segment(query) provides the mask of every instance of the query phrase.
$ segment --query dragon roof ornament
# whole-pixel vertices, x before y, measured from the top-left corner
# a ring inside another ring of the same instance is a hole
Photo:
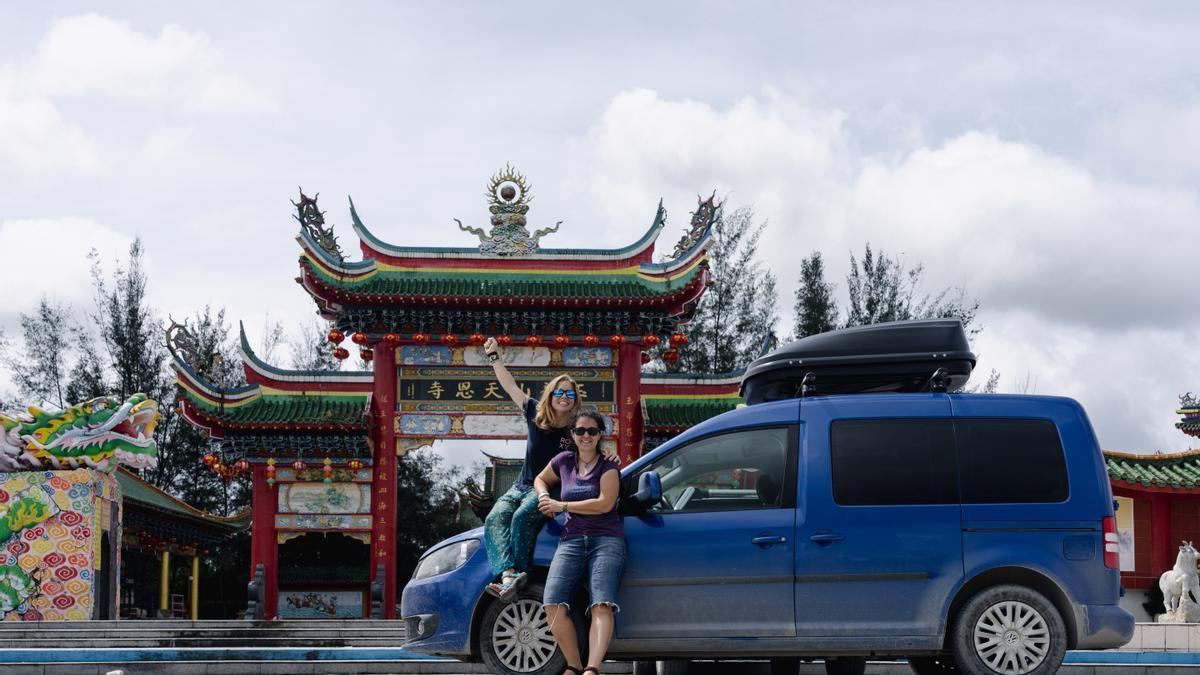
[[[529,203],[532,199],[530,186],[523,175],[507,164],[504,170],[493,175],[489,181],[485,194],[489,201],[491,231],[486,233],[482,228],[466,226],[458,219],[454,219],[460,229],[476,235],[481,241],[479,249],[482,253],[504,257],[529,255],[537,252],[539,240],[544,236],[557,231],[563,221],[558,221],[554,226],[537,230],[531,235],[526,228]]]
[[[719,203],[715,202],[715,192],[706,199],[699,197],[697,209],[693,212],[689,227],[677,243],[673,252],[670,257],[675,260],[688,252],[705,234],[710,226],[719,218],[724,202]]]
[[[310,198],[300,188],[300,202],[292,202],[297,212],[292,216],[318,245],[327,253],[339,262],[345,262],[345,256],[333,232],[332,226],[325,226],[325,213],[319,210],[317,202],[319,192]]]
[[[183,324],[176,323],[172,317],[168,317],[171,322],[165,332],[165,341],[167,349],[176,359],[186,364],[198,373],[202,373],[206,370],[203,365],[198,341],[187,326],[186,319]]]
[[[0,472],[26,471],[44,469],[90,468],[111,473],[119,462],[139,470],[157,466],[157,452],[154,431],[159,419],[158,404],[145,394],[137,393],[123,400],[113,396],[97,397],[63,410],[46,410],[30,405],[25,413],[0,413]]]

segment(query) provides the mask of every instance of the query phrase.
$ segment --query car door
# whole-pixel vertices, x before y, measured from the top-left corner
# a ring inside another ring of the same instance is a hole
[[[660,474],[664,498],[642,515],[624,517],[628,554],[620,592],[621,609],[616,619],[616,638],[662,638],[794,636],[792,577],[797,429],[793,425],[738,429],[700,438],[675,449],[644,468]],[[626,478],[636,484],[639,472]]]
[[[802,401],[802,455],[806,461],[807,491],[797,527],[796,576],[797,635],[854,637],[939,635],[949,597],[963,576],[962,533],[954,445],[954,430],[948,398],[942,394],[843,397]]]

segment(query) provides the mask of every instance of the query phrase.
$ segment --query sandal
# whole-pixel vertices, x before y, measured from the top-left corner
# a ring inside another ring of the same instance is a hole
[[[508,601],[514,599],[517,594],[524,586],[528,579],[528,575],[522,571],[511,575],[506,575],[502,577],[502,582],[498,585],[498,589],[497,597],[502,601]]]
[[[590,672],[599,675],[599,666],[586,666],[580,673],[580,675],[585,675]]]
[[[573,666],[567,665],[564,669],[561,675],[568,675],[568,672],[574,675],[583,675],[583,671]]]

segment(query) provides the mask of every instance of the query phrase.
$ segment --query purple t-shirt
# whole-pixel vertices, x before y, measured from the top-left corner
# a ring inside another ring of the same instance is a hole
[[[599,497],[601,477],[608,471],[619,471],[619,464],[614,460],[598,455],[597,464],[583,477],[578,476],[577,451],[566,451],[557,455],[551,460],[549,465],[561,481],[561,500],[567,502],[575,502]],[[598,514],[578,514],[569,512],[561,537],[563,539],[582,536],[614,536],[623,537],[623,529],[616,502],[608,513]]]

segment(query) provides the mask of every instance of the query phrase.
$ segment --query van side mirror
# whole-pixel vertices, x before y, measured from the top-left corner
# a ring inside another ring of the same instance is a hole
[[[661,480],[658,474],[653,471],[646,471],[639,476],[638,483],[638,490],[630,497],[633,501],[640,505],[648,507],[658,503],[662,497],[662,493]]]

